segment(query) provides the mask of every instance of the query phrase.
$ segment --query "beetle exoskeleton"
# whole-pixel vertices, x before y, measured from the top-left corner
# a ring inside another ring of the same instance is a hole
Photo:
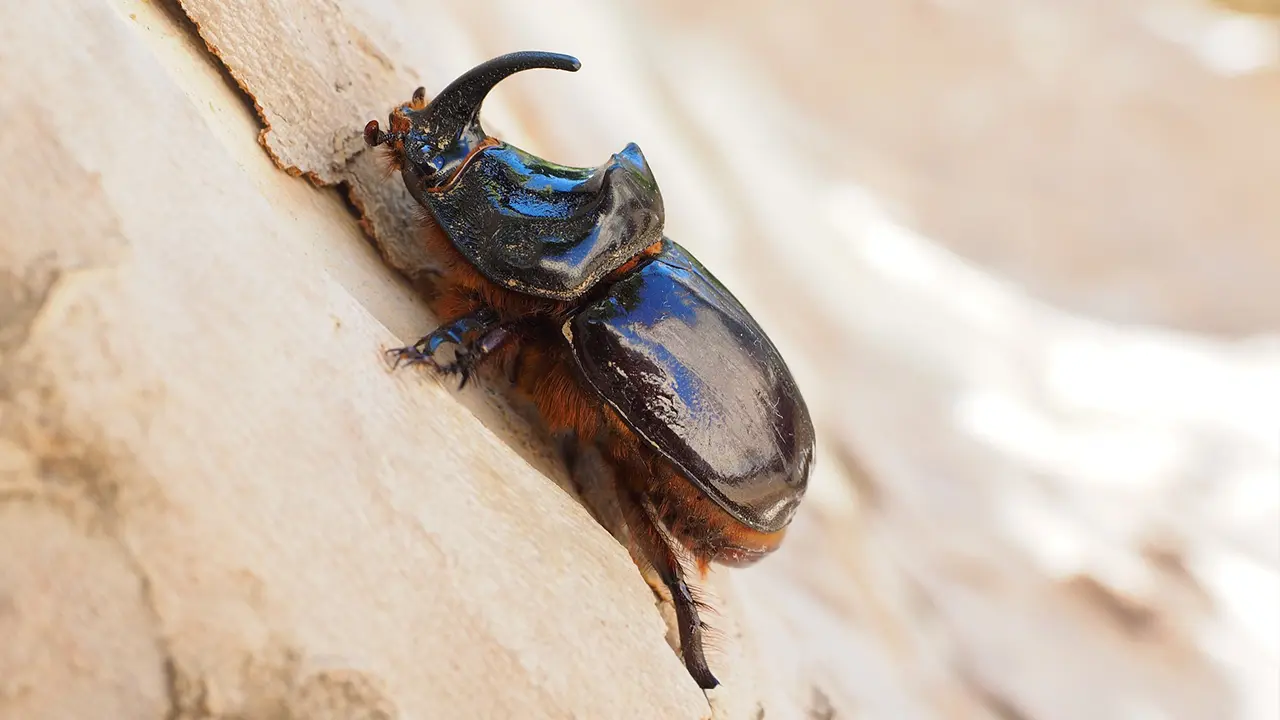
[[[596,446],[616,472],[618,497],[638,566],[653,568],[675,603],[684,663],[701,688],[718,685],[704,658],[698,606],[686,582],[681,548],[704,570],[708,564],[749,565],[777,548],[805,492],[814,452],[814,431],[807,407],[779,351],[739,301],[685,249],[663,235],[664,207],[659,187],[640,149],[632,143],[596,169],[555,165],[487,135],[477,118],[485,96],[502,78],[533,67],[577,71],[576,58],[545,52],[518,52],[492,59],[461,75],[428,104],[423,89],[389,115],[389,133],[372,121],[364,128],[367,144],[385,147],[411,193],[431,214],[423,239],[443,267],[437,310],[445,323],[412,346],[394,350],[398,360],[426,363],[463,380],[482,362],[507,365],[516,389],[533,403],[549,428]],[[434,357],[443,344],[455,345],[455,360],[440,364]]]

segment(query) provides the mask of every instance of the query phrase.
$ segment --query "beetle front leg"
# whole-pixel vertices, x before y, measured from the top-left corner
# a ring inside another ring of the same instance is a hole
[[[512,326],[500,323],[497,312],[485,306],[440,327],[411,346],[389,350],[394,359],[393,369],[403,363],[408,365],[427,363],[446,375],[459,375],[461,379],[459,390],[464,388],[478,365],[513,337]],[[454,361],[442,364],[436,361],[435,355],[443,344],[452,344],[456,347]]]
[[[498,325],[498,316],[491,308],[483,307],[441,326],[412,345],[388,350],[387,354],[394,358],[393,369],[403,363],[409,365],[424,363],[433,363],[433,356],[443,344],[452,343],[461,347],[468,336],[487,331]]]

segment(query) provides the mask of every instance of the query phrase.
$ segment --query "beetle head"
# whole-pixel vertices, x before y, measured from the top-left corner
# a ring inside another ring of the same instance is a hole
[[[464,259],[492,283],[517,292],[562,300],[575,299],[614,270],[662,238],[663,204],[657,182],[638,146],[630,144],[599,167],[571,167],[544,160],[487,134],[477,119],[484,99],[497,83],[516,72],[536,68],[576,71],[581,65],[572,56],[528,50],[501,56],[480,64],[453,81],[428,104],[424,89],[389,114],[390,131],[384,132],[374,120],[365,127],[364,138],[370,146],[382,146],[391,165],[399,170],[407,189],[445,233]]]
[[[497,143],[483,130],[478,117],[484,99],[497,83],[516,72],[538,68],[578,71],[580,62],[570,55],[536,51],[523,51],[500,56],[478,65],[453,81],[429,103],[425,103],[425,89],[419,88],[414,94],[413,100],[393,110],[388,116],[389,132],[382,131],[376,120],[368,122],[364,131],[365,142],[371,146],[388,145],[393,165],[400,169],[411,193],[417,198],[423,192],[447,185],[472,153],[487,145]]]

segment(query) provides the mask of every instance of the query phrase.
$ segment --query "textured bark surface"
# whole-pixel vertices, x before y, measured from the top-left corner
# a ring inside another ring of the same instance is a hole
[[[338,196],[299,183],[273,168],[252,140],[209,127],[240,108],[169,18],[139,5],[136,18],[100,3],[55,3],[7,13],[2,27],[7,212],[1,221],[5,298],[0,437],[4,470],[0,602],[0,713],[7,717],[700,717],[708,706],[669,647],[651,594],[623,549],[579,506],[435,383],[420,374],[386,372],[379,350],[397,340],[385,327],[425,324],[420,305],[378,260]],[[40,54],[58,62],[16,62]]]
[[[1073,2],[698,4],[567,1],[554,12],[520,0],[465,3],[334,0],[57,0],[0,9],[0,585],[0,718],[145,717],[907,719],[911,718],[1269,720],[1280,712],[1280,361],[1275,153],[1278,26],[1175,0],[1154,0],[1137,9]],[[734,289],[787,356],[820,427],[818,471],[784,548],[752,570],[711,573],[713,667],[725,686],[703,695],[672,652],[670,618],[612,535],[608,503],[582,503],[542,437],[484,387],[457,392],[422,372],[387,372],[380,351],[419,337],[435,323],[415,289],[430,262],[414,239],[414,204],[360,141],[360,129],[423,84],[430,94],[477,60],[529,47],[576,54],[580,73],[532,72],[507,80],[485,105],[486,127],[526,149],[567,164],[596,165],[632,139],[642,146],[664,189],[668,231]]]

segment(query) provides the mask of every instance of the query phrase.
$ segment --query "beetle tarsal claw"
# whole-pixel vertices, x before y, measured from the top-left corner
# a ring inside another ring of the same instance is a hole
[[[408,366],[420,364],[435,364],[433,358],[429,355],[423,352],[416,346],[408,346],[404,347],[388,349],[386,354],[391,363],[391,369],[396,371],[401,365]]]
[[[443,365],[433,362],[438,371],[445,375],[460,375],[458,390],[462,390],[471,378],[477,365],[478,355],[470,351],[464,346],[456,346],[454,360],[449,363]]]
[[[458,375],[461,379],[457,390],[463,390],[474,374],[479,356],[461,345],[456,346],[454,360],[443,364],[436,360],[433,354],[424,350],[425,339],[412,346],[388,349],[386,353],[393,371],[403,366],[428,365],[441,374],[447,376]]]

